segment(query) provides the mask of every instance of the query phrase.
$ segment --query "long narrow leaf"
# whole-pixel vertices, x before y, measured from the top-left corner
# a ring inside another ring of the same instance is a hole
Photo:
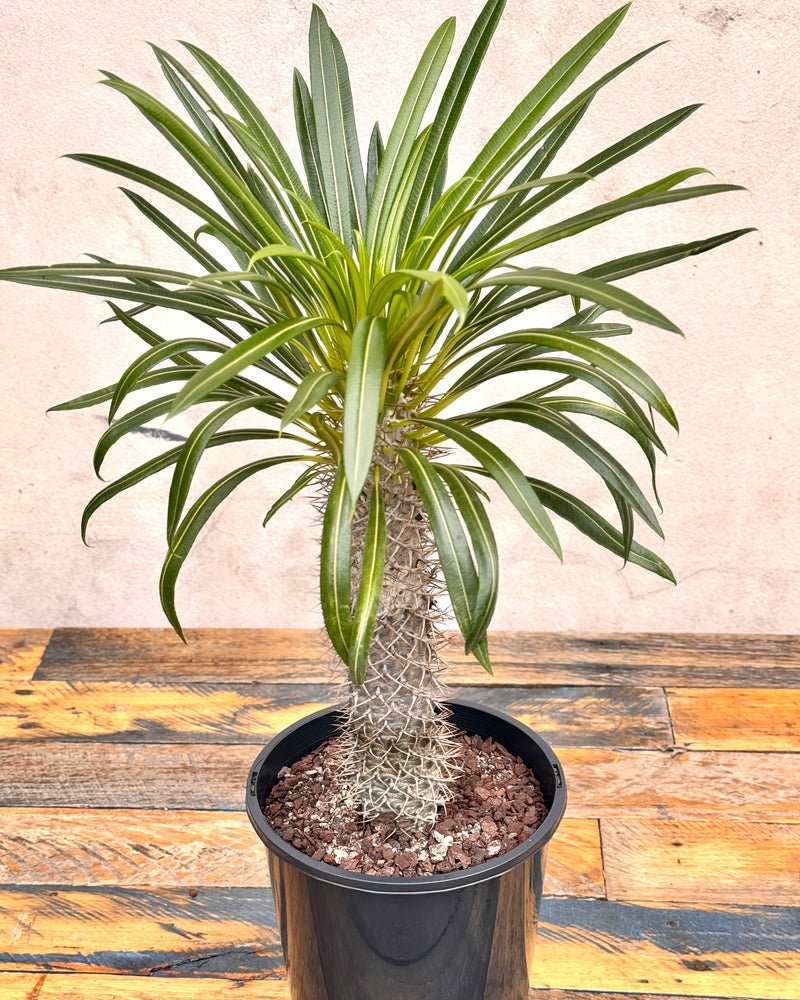
[[[413,76],[386,144],[369,207],[365,239],[368,252],[373,261],[377,259],[395,195],[403,180],[418,130],[449,53],[455,30],[455,18],[450,18],[444,22],[431,39]]]
[[[350,244],[352,231],[356,229],[364,230],[366,223],[366,188],[355,122],[352,97],[346,61],[340,44],[319,7],[315,3],[312,8],[309,41],[311,86],[321,170],[331,228],[346,244]]]
[[[440,171],[446,164],[448,148],[475,79],[505,6],[505,0],[488,0],[470,32],[449,80],[436,113],[413,184],[398,240],[398,256],[401,260],[409,236],[413,237],[429,203],[436,200],[435,187],[440,178]]]
[[[657,310],[628,292],[583,274],[570,274],[549,268],[534,267],[488,278],[476,283],[476,287],[512,286],[536,286],[583,298],[621,312],[634,319],[639,319],[652,325],[681,334],[680,329]]]
[[[294,110],[296,127],[301,154],[311,196],[326,224],[330,226],[326,202],[313,104],[307,84],[299,71],[294,69]]]
[[[348,501],[347,484],[343,469],[339,468],[332,484],[323,520],[321,544],[320,575],[320,598],[324,622],[327,632],[336,651],[345,664],[350,663],[350,647],[352,631],[351,588],[352,507]]]
[[[556,554],[561,558],[561,547],[551,521],[538,498],[515,463],[496,446],[481,435],[453,420],[419,419],[419,423],[436,431],[463,448],[478,460],[500,487],[525,520]]]
[[[360,582],[355,608],[351,637],[349,671],[350,680],[355,684],[362,684],[366,678],[366,667],[379,606],[384,574],[386,545],[386,524],[383,500],[377,466],[370,498],[370,505],[362,560],[360,570]]]
[[[447,486],[459,511],[469,534],[475,558],[479,584],[476,598],[471,631],[465,638],[465,651],[470,653],[485,636],[497,603],[499,575],[499,559],[496,542],[489,518],[479,496],[479,490],[468,476],[446,465],[437,463],[434,467]]]
[[[492,420],[507,420],[524,423],[546,433],[567,446],[593,469],[612,489],[622,493],[653,531],[664,536],[652,507],[630,474],[611,454],[575,423],[564,416],[535,401],[526,402],[516,400],[490,407],[482,412],[485,417]]]
[[[99,508],[114,497],[140,483],[145,479],[175,464],[180,457],[184,446],[181,445],[149,460],[106,486],[95,494],[84,509],[81,522],[81,538],[86,545],[86,533],[90,519]],[[223,444],[266,439],[274,439],[274,431],[261,428],[249,428],[245,429],[222,431],[212,437],[206,447],[216,447]]]
[[[196,426],[188,437],[174,471],[170,488],[167,510],[167,540],[170,541],[177,527],[190,491],[194,475],[204,452],[212,436],[229,420],[241,412],[252,408],[261,401],[259,397],[246,397],[228,402],[203,418]],[[279,438],[279,433],[273,430],[270,436],[274,439]]]
[[[277,348],[313,328],[331,322],[323,317],[302,317],[283,321],[265,328],[227,350],[225,354],[210,363],[183,387],[177,395],[169,412],[171,418],[195,403],[208,398],[208,394],[251,365]]]
[[[471,635],[479,586],[477,574],[467,538],[455,507],[435,468],[418,450],[404,448],[399,450],[399,456],[412,476],[416,489],[423,501],[429,520],[452,608],[457,623],[465,639]],[[479,646],[472,651],[477,657],[480,651]],[[481,661],[482,665],[488,670],[487,662]]]
[[[293,461],[307,461],[307,457],[288,455],[257,460],[233,471],[220,479],[201,495],[188,512],[175,532],[162,568],[159,586],[161,604],[166,616],[179,636],[186,641],[175,607],[175,588],[178,576],[187,555],[202,528],[220,504],[246,479],[259,472],[283,463]]]
[[[303,416],[323,399],[343,377],[341,373],[325,371],[311,373],[302,381],[295,394],[288,402],[281,419],[281,427],[282,431],[297,419]]]
[[[556,514],[569,522],[588,538],[617,555],[626,558],[624,540],[621,532],[586,503],[563,490],[543,481],[532,478],[528,481],[545,504]],[[637,564],[673,583],[677,581],[665,562],[657,555],[634,540],[627,555],[627,561]]]
[[[226,351],[225,345],[198,338],[184,338],[174,341],[169,341],[152,347],[127,368],[117,383],[110,406],[108,419],[110,423],[126,396],[140,383],[142,378],[150,369],[155,367],[161,362],[191,350],[219,353]]]
[[[312,466],[311,468],[304,470],[291,486],[278,497],[270,507],[266,514],[262,523],[262,527],[266,525],[278,512],[284,506],[288,503],[303,490],[312,484],[320,474],[318,467]]]
[[[368,317],[360,321],[353,335],[346,378],[343,424],[343,449],[345,474],[352,505],[356,503],[367,477],[372,460],[380,414],[385,347],[386,325],[384,319]]]

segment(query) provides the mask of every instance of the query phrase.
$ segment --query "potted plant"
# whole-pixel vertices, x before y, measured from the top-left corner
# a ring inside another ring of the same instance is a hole
[[[498,557],[484,486],[507,498],[534,533],[561,558],[553,514],[623,559],[672,580],[665,561],[634,538],[637,519],[660,535],[657,513],[635,477],[585,425],[612,426],[635,442],[651,475],[662,445],[654,415],[677,428],[676,416],[658,384],[608,340],[632,333],[629,320],[679,332],[661,312],[614,284],[627,276],[710,250],[749,230],[624,254],[574,274],[560,267],[559,242],[627,213],[733,190],[735,185],[692,182],[700,168],[678,170],[628,193],[542,225],[539,215],[672,130],[696,109],[688,106],[645,125],[577,164],[554,168],[597,94],[656,47],[637,53],[559,102],[622,23],[627,6],[611,14],[559,59],[499,126],[459,179],[447,177],[448,147],[505,2],[488,0],[434,102],[453,40],[455,19],[446,19],[425,49],[386,140],[377,123],[362,156],[344,52],[319,7],[311,15],[309,80],[295,72],[293,98],[304,179],[265,117],[232,76],[210,54],[186,44],[200,74],[158,47],[154,54],[183,111],[180,115],[135,85],[107,72],[103,82],[129,99],[206,183],[210,202],[145,168],[97,154],[73,157],[137,184],[124,195],[194,262],[187,272],[106,260],[6,269],[0,279],[95,294],[109,300],[110,318],[139,336],[148,347],[113,384],[55,407],[63,410],[108,403],[110,424],[96,443],[96,471],[113,443],[150,421],[204,405],[186,442],[162,452],[99,491],[83,512],[82,533],[100,505],[166,468],[173,468],[167,504],[168,549],[159,583],[163,611],[181,636],[174,593],[180,568],[207,519],[241,482],[285,463],[298,463],[299,475],[266,512],[265,524],[299,493],[313,490],[322,523],[320,593],[325,629],[347,676],[342,721],[325,711],[290,728],[262,752],[250,776],[247,809],[269,852],[293,998],[524,998],[546,846],[563,812],[566,795],[558,761],[539,738],[503,715],[448,700],[440,675],[440,625],[451,609],[468,653],[490,671],[487,631],[497,599]],[[263,816],[269,793],[339,731],[336,762],[329,769],[351,827],[377,822],[407,844],[433,832],[421,875],[405,877],[393,846],[370,873],[347,870],[350,853],[324,849],[308,858]],[[437,827],[467,754],[459,728],[473,740],[503,743],[509,764],[532,767],[549,813],[540,828],[511,834],[505,851],[469,868]],[[554,438],[597,474],[608,489],[616,523],[533,468],[522,468],[490,436],[499,421],[512,421]],[[196,472],[206,449],[240,441],[273,442],[261,457],[231,471],[190,502]],[[163,308],[194,319],[197,332],[169,336],[151,318]],[[199,229],[187,231],[140,189],[195,216]],[[509,399],[500,376],[530,372],[530,392]],[[498,390],[491,405],[469,403],[486,386]],[[555,322],[538,314],[545,303],[564,306]],[[254,426],[227,426],[244,413]]]

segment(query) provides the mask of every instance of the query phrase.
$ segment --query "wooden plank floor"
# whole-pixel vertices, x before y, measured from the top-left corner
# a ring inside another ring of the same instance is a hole
[[[244,778],[258,747],[275,731],[334,699],[333,677],[317,635],[293,631],[213,630],[194,632],[186,648],[166,629],[0,629],[0,999],[16,1000],[289,1000],[263,850],[242,812]],[[453,642],[451,680],[461,693],[513,714],[546,736],[561,756],[569,786],[569,809],[549,854],[531,1000],[646,1000],[657,997],[800,1000],[800,638],[789,636],[673,635],[546,635],[498,633],[492,637],[494,678],[469,664]]]

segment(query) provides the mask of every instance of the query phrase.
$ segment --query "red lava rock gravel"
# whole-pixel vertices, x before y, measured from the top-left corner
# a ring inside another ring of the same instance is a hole
[[[348,870],[375,875],[400,876],[427,875],[465,869],[502,854],[526,840],[548,815],[539,784],[529,767],[491,739],[461,733],[463,772],[452,785],[456,797],[441,813],[431,829],[420,833],[397,826],[388,814],[366,824],[350,813],[336,794],[336,774],[326,757],[327,744],[281,771],[265,807],[265,817],[283,839],[313,858]]]

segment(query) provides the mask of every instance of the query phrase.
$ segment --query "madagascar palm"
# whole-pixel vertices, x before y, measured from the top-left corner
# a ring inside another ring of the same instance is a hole
[[[454,749],[441,705],[437,651],[444,590],[467,651],[490,670],[487,630],[497,598],[498,554],[481,484],[491,479],[540,539],[561,557],[553,516],[567,521],[593,541],[669,580],[667,564],[634,538],[636,518],[659,534],[658,515],[630,471],[585,429],[586,418],[616,427],[635,441],[651,471],[662,446],[654,415],[677,427],[672,407],[652,378],[607,341],[632,332],[627,319],[677,331],[661,312],[613,284],[629,275],[709,250],[746,230],[620,256],[572,274],[558,268],[558,242],[626,213],[732,190],[731,184],[684,184],[703,170],[681,169],[612,200],[541,227],[538,215],[670,131],[696,110],[687,106],[643,126],[567,170],[551,168],[600,90],[653,50],[636,53],[555,109],[560,99],[614,34],[628,8],[612,13],[551,67],[493,134],[460,178],[447,181],[447,149],[505,2],[489,0],[472,29],[431,116],[426,113],[452,47],[454,19],[445,20],[426,47],[385,143],[377,123],[362,160],[345,57],[321,10],[311,15],[309,81],[294,73],[294,107],[305,181],[260,110],[228,72],[206,52],[186,44],[203,73],[200,79],[172,55],[155,47],[155,56],[183,111],[181,116],[138,87],[108,72],[103,83],[127,97],[200,176],[213,196],[208,203],[145,168],[96,154],[73,157],[136,183],[123,194],[195,262],[186,272],[102,260],[5,270],[3,279],[96,294],[108,300],[114,319],[148,344],[115,384],[60,405],[60,410],[109,403],[109,425],[96,444],[96,470],[114,442],[147,422],[208,402],[185,443],[159,454],[101,490],[86,507],[81,530],[104,502],[160,471],[174,466],[167,504],[168,549],[159,585],[164,612],[180,634],[174,586],[185,557],[214,510],[242,481],[284,463],[299,463],[299,475],[266,513],[265,524],[292,497],[314,488],[322,516],[320,596],[327,634],[348,672],[349,794],[369,818],[387,810],[418,825],[429,821],[447,797]],[[585,462],[607,487],[617,524],[532,468],[522,470],[484,431],[499,421],[515,421],[555,439]],[[235,468],[189,503],[192,484],[205,450],[237,441],[280,440],[281,451]],[[536,373],[529,393],[470,410],[470,393],[513,371]],[[197,334],[170,338],[156,331],[149,319],[155,309],[177,310],[197,320]],[[200,228],[186,231],[139,191],[148,190],[196,216]],[[560,299],[566,304],[555,326],[536,319],[536,307]],[[167,392],[133,407],[134,394],[163,384]],[[256,428],[225,429],[242,412],[259,419]]]

